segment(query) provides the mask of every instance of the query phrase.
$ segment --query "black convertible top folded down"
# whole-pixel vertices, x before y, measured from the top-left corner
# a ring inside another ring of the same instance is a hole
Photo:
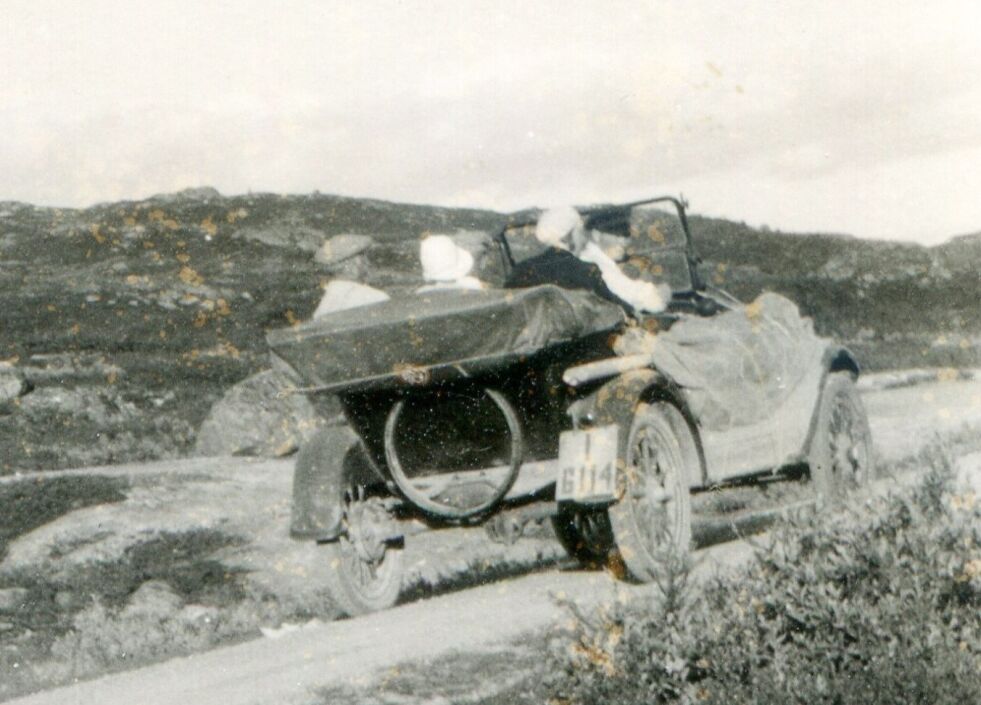
[[[488,363],[530,355],[545,348],[618,327],[625,320],[621,308],[590,293],[546,285],[527,289],[443,290],[411,294],[380,303],[336,312],[291,328],[269,331],[267,339],[272,351],[296,370],[310,386],[335,391],[357,386],[384,384],[437,368],[454,367],[464,374],[478,370]]]

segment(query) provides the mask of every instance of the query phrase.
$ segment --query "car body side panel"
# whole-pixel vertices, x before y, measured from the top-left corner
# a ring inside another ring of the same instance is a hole
[[[770,415],[754,424],[734,427],[719,431],[703,430],[702,437],[709,479],[716,482],[768,469],[781,467],[802,460],[808,435],[824,376],[824,367],[816,363],[798,383],[796,387]]]
[[[701,430],[700,435],[705,455],[708,479],[712,482],[719,482],[807,461],[817,411],[826,378],[833,371],[844,370],[857,377],[858,366],[848,349],[830,345],[780,406],[772,410],[772,414],[759,423],[720,431]]]
[[[463,378],[504,367],[538,352],[595,334],[613,331],[623,323],[624,313],[618,306],[587,291],[562,289],[552,284],[523,289],[493,290],[446,290],[409,294],[380,303],[339,311],[288,329],[270,331],[267,336],[272,351],[294,369],[310,390],[344,393],[369,385],[379,388],[397,389],[408,385],[425,385],[450,368]]]

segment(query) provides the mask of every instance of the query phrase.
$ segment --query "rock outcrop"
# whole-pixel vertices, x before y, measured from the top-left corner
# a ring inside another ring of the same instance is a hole
[[[27,393],[29,387],[22,373],[12,366],[8,364],[0,364],[0,413],[10,409],[11,405],[20,397]]]
[[[127,616],[141,615],[162,619],[166,618],[177,612],[184,604],[181,598],[168,583],[154,578],[145,582],[131,595],[122,613]]]
[[[290,390],[298,386],[298,381],[283,370],[266,370],[250,377],[235,385],[214,405],[200,428],[195,445],[195,454],[203,456],[236,455],[267,457],[282,457],[295,452],[302,443],[328,422],[314,408],[302,394],[293,394]]]
[[[355,234],[341,234],[327,239],[314,255],[314,261],[325,266],[334,266],[346,260],[365,252],[375,243],[371,236]]]
[[[0,611],[7,612],[13,612],[21,608],[27,600],[30,592],[25,588],[21,587],[11,587],[9,588],[0,589]]]
[[[326,240],[314,255],[313,260],[334,275],[346,279],[359,280],[364,278],[370,270],[370,264],[367,256],[368,250],[376,244],[371,236],[356,234],[340,234]]]
[[[150,200],[168,203],[178,203],[186,201],[197,201],[208,202],[214,200],[216,201],[222,199],[222,195],[217,189],[207,186],[201,186],[199,187],[189,187],[176,192],[170,193],[155,194]]]

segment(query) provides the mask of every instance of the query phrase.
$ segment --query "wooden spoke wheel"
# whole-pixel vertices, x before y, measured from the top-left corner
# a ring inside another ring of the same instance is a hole
[[[840,503],[849,492],[868,483],[874,472],[874,463],[871,434],[866,413],[856,387],[849,374],[840,371],[829,375],[822,393],[810,455],[810,467],[812,480],[822,501],[829,504]]]
[[[347,616],[355,616],[392,607],[398,599],[403,571],[403,553],[400,546],[391,540],[396,533],[395,522],[379,498],[365,497],[362,488],[353,488],[345,492],[341,537],[325,546],[330,565],[328,587],[338,606]]]
[[[699,459],[695,438],[685,419],[677,408],[668,403],[640,404],[636,407],[626,438],[620,440],[618,479],[619,499],[608,511],[614,538],[629,577],[642,582],[652,581],[665,561],[690,549],[692,535],[689,478],[698,476]]]

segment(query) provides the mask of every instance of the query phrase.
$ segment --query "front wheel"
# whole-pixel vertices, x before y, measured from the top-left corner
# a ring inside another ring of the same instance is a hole
[[[839,504],[849,492],[868,483],[874,473],[874,464],[871,433],[865,409],[851,376],[842,372],[836,372],[829,375],[823,390],[818,410],[814,436],[812,441],[809,461],[811,476],[820,499],[827,504]]]
[[[698,476],[700,462],[695,438],[686,420],[675,406],[666,403],[642,404],[637,405],[627,436],[620,443],[618,483],[619,500],[608,511],[617,547],[630,577],[641,582],[652,581],[671,557],[689,552],[692,536],[689,478]]]
[[[352,488],[345,493],[341,534],[337,540],[324,546],[329,564],[328,577],[328,588],[337,605],[345,615],[355,616],[393,607],[399,596],[403,572],[403,554],[396,525],[381,499],[376,497],[365,497],[362,488]]]

